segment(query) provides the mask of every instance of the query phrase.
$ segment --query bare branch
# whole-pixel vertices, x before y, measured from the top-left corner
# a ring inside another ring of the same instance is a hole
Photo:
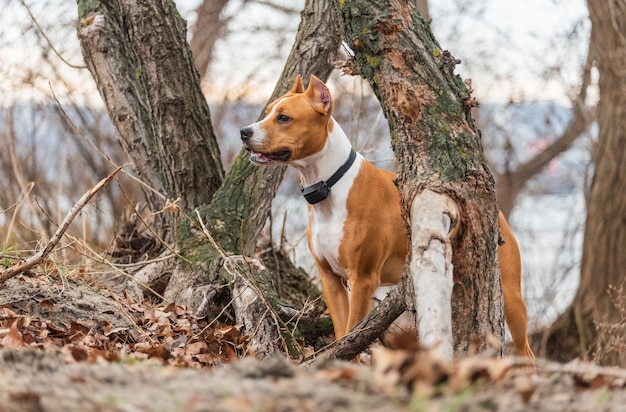
[[[62,61],[67,65],[72,68],[79,69],[84,69],[87,67],[84,65],[76,65],[69,62],[62,56],[54,46],[52,42],[46,34],[44,30],[39,23],[24,0],[21,0],[22,5],[24,6],[28,13],[31,19],[41,34],[48,44],[51,49],[59,58]]]
[[[51,253],[65,233],[72,221],[97,192],[107,185],[121,169],[127,165],[122,165],[87,191],[72,208],[63,220],[45,247],[39,252],[24,262],[11,267],[0,273],[0,284],[13,277],[37,265]]]
[[[220,18],[221,13],[228,3],[228,0],[204,0],[200,6],[196,9],[197,17],[197,21],[194,26],[190,43],[190,47],[193,55],[194,61],[201,78],[203,79],[213,59],[213,51],[216,41],[225,35],[227,28],[227,20]]]
[[[341,359],[348,360],[353,358],[368,347],[373,341],[380,337],[385,330],[407,309],[405,298],[405,281],[411,281],[408,279],[403,279],[403,281],[387,295],[383,301],[378,305],[347,335],[331,344],[320,354],[316,358],[305,363],[305,365],[320,364],[328,360],[337,359]]]
[[[505,216],[508,216],[513,208],[517,196],[527,182],[542,171],[549,162],[571,147],[574,141],[581,135],[587,131],[589,126],[595,119],[595,110],[584,107],[589,86],[591,82],[591,71],[593,59],[590,50],[583,68],[581,85],[577,95],[572,99],[573,107],[573,113],[569,123],[563,133],[543,151],[519,166],[513,171],[501,173],[497,177],[497,189],[499,200],[499,206]]]

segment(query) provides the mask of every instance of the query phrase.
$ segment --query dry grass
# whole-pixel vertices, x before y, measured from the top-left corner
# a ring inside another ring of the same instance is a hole
[[[595,344],[593,350],[593,362],[599,364],[600,360],[613,358],[617,360],[624,357],[626,350],[626,302],[622,299],[626,285],[626,280],[618,286],[609,286],[608,294],[615,309],[618,314],[619,320],[611,323],[607,322],[598,322],[595,324],[596,332]],[[623,364],[623,359],[622,362],[617,362]]]

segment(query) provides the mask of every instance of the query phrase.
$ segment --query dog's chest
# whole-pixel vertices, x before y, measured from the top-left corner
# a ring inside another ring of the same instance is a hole
[[[356,163],[331,190],[331,195],[325,200],[310,208],[312,253],[320,260],[326,260],[335,274],[347,278],[345,268],[341,265],[339,253],[342,242],[344,238],[344,226],[348,217],[347,200],[354,181],[359,172],[361,160],[359,158]]]
[[[347,211],[344,204],[342,209],[335,208],[331,211],[326,211],[311,210],[311,219],[312,251],[319,260],[326,260],[335,273],[345,278],[347,277],[344,269],[339,261],[339,250],[344,234],[344,224],[347,217]]]

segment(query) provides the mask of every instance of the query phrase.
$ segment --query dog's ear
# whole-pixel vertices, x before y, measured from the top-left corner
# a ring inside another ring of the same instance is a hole
[[[305,91],[302,80],[301,75],[298,75],[290,91],[292,93],[302,93]]]
[[[333,104],[330,92],[325,84],[320,79],[313,75],[311,75],[308,87],[305,92],[309,98],[313,103],[315,110],[325,115],[332,114]]]

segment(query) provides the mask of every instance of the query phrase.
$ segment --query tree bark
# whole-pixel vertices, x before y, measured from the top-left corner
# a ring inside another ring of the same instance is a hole
[[[414,3],[395,0],[363,0],[349,2],[335,1],[345,39],[354,55],[345,65],[344,73],[359,74],[368,79],[380,101],[390,125],[393,149],[399,161],[398,182],[406,217],[416,195],[426,189],[448,196],[458,204],[461,211],[462,231],[453,255],[455,285],[452,300],[454,347],[456,353],[467,353],[472,339],[477,337],[479,349],[487,348],[486,336],[491,335],[504,342],[503,304],[496,255],[498,218],[493,178],[487,166],[482,150],[479,133],[469,112],[474,103],[467,88],[461,79],[453,74],[455,59],[437,44],[427,22],[415,9]]]
[[[179,15],[172,1],[148,0],[140,2],[125,0],[106,2],[78,0],[79,22],[78,34],[85,63],[95,80],[115,128],[121,145],[133,161],[137,174],[150,188],[144,190],[151,211],[156,212],[164,207],[166,198],[172,201],[179,198],[182,211],[189,211],[196,207],[210,202],[224,178],[219,149],[211,125],[209,109],[199,85],[199,78],[186,39],[186,23]],[[166,240],[173,239],[172,215],[168,213],[156,214],[154,228],[158,236]]]
[[[602,364],[620,366],[626,366],[626,354],[623,350],[626,333],[626,303],[626,253],[626,203],[623,196],[626,190],[626,69],[626,3],[622,0],[587,0],[592,24],[591,51],[599,73],[598,142],[594,158],[595,169],[587,204],[587,217],[584,236],[580,286],[571,306],[558,318],[551,328],[547,341],[547,355],[562,360],[591,356]]]

